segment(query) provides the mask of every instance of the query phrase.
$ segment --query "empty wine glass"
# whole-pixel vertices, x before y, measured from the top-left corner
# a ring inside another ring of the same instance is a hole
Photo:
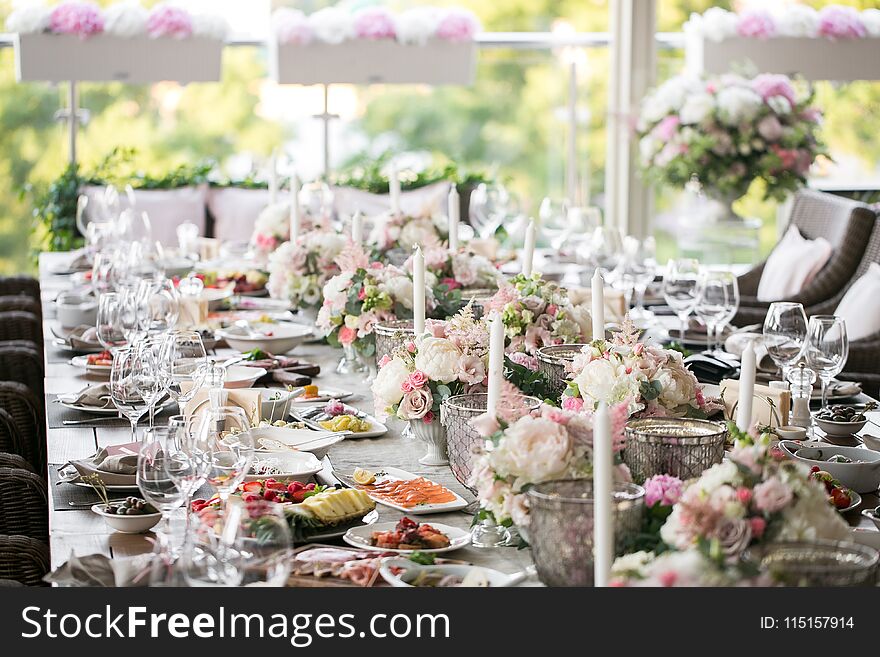
[[[142,340],[136,346],[138,362],[140,366],[136,376],[136,384],[141,395],[147,404],[149,416],[149,428],[154,427],[154,421],[156,405],[163,396],[165,392],[163,385],[160,356],[162,341],[154,338]]]
[[[695,308],[696,315],[702,320],[706,327],[707,339],[707,352],[713,351],[715,347],[715,337],[720,331],[719,327],[726,319],[730,311],[732,291],[730,285],[731,278],[735,282],[735,278],[730,272],[720,271],[706,271],[701,275],[700,290],[700,296]]]
[[[763,326],[763,333],[762,342],[771,358],[782,373],[783,380],[788,380],[788,374],[801,356],[807,335],[808,322],[802,304],[789,302],[773,302],[769,308]]]
[[[162,528],[158,533],[159,539],[159,553],[165,555],[171,552],[171,535],[170,519],[175,510],[181,507],[185,498],[185,491],[173,479],[169,473],[169,459],[174,450],[168,427],[154,427],[146,430],[139,450],[136,479],[138,487],[145,500],[154,506],[162,515]]]
[[[676,314],[681,322],[680,337],[682,342],[684,342],[689,316],[694,309],[700,296],[700,266],[698,261],[694,259],[669,260],[663,281],[663,293],[665,301]]]
[[[598,269],[607,283],[612,284],[616,281],[614,273],[623,256],[623,237],[619,229],[615,226],[598,225],[593,231],[590,237],[581,247],[581,251],[588,265],[593,269]]]
[[[129,347],[114,351],[110,379],[110,388],[111,398],[118,411],[130,420],[131,428],[131,442],[137,442],[137,424],[147,411],[147,404],[140,391],[138,381],[141,365],[136,348]]]
[[[548,196],[543,199],[539,207],[538,215],[542,234],[546,235],[552,247],[559,250],[566,244],[567,238],[571,231],[571,226],[568,215],[570,203],[567,199],[555,199]]]
[[[101,294],[113,291],[113,287],[112,268],[114,264],[114,255],[110,252],[98,252],[94,255],[92,268],[91,285],[93,293],[96,297],[100,297]]]
[[[156,279],[142,281],[139,296],[141,296],[143,328],[147,335],[156,335],[164,333],[171,329],[176,325],[179,315],[179,309],[180,297],[172,281],[163,277]]]
[[[174,330],[165,336],[160,353],[160,370],[163,387],[178,404],[180,414],[183,415],[186,403],[190,401],[203,383],[207,362],[206,351],[200,334],[195,331]]]
[[[716,328],[716,341],[717,349],[721,350],[723,346],[722,339],[722,335],[724,330],[730,323],[736,315],[738,311],[740,303],[740,295],[737,276],[731,272],[724,272],[722,277],[726,290],[726,307],[727,311],[718,324]]]
[[[115,292],[107,292],[100,295],[98,305],[98,311],[96,325],[96,332],[98,341],[104,349],[114,354],[118,351],[127,347],[131,344],[126,333],[123,328],[121,319],[122,305],[120,294]]]
[[[482,239],[487,239],[495,236],[497,229],[503,225],[505,220],[511,213],[512,199],[510,194],[504,186],[498,183],[481,183],[471,194],[469,206],[469,217],[471,225],[475,228]]]
[[[826,315],[817,315],[810,318],[807,331],[807,337],[804,347],[804,355],[808,366],[816,372],[821,381],[822,405],[823,410],[827,405],[827,393],[828,385],[833,378],[842,371],[848,357],[848,339],[845,322],[842,317]]]
[[[635,307],[630,312],[631,319],[635,322],[643,324],[650,323],[654,318],[654,313],[644,307],[644,299],[647,288],[654,280],[657,268],[656,255],[656,244],[653,237],[647,237],[640,242],[637,253],[636,260],[639,264],[634,276]]]
[[[185,502],[185,508],[190,510],[192,499],[195,493],[205,482],[209,471],[211,460],[210,446],[201,439],[195,428],[194,418],[188,418],[182,415],[174,415],[169,418],[168,427],[168,457],[166,464],[169,476],[184,492]],[[189,513],[187,513],[186,524],[188,531],[190,524]]]
[[[118,287],[119,310],[118,315],[119,329],[124,333],[129,344],[135,344],[147,335],[144,328],[145,322],[144,318],[146,313],[141,283],[136,281],[129,281]]]
[[[251,424],[242,408],[230,406],[220,406],[206,409],[200,416],[197,432],[197,439],[209,449],[211,456],[208,471],[207,480],[218,492],[224,506],[230,495],[244,479],[250,466],[254,452],[254,442],[251,432]]]
[[[632,321],[639,321],[646,319],[644,308],[637,312],[638,309],[629,310],[632,303],[633,294],[648,275],[653,281],[654,271],[654,263],[644,256],[643,242],[631,236],[625,236],[623,240],[620,260],[616,268],[614,276],[618,286],[623,289],[626,309]]]

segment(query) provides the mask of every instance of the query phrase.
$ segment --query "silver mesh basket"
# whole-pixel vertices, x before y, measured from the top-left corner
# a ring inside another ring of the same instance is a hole
[[[565,368],[581,351],[585,344],[564,344],[542,347],[536,353],[539,371],[548,379],[551,392],[558,398],[566,388],[568,383],[568,375]]]
[[[646,418],[628,421],[625,429],[626,443],[623,459],[631,471],[634,481],[640,483],[657,474],[667,474],[685,480],[700,476],[706,469],[722,461],[728,431],[723,423],[697,419],[677,418]]]
[[[405,343],[413,339],[414,335],[413,324],[413,320],[393,320],[375,324],[373,330],[375,338],[376,352],[377,363],[386,355],[390,355],[396,350],[404,347]]]

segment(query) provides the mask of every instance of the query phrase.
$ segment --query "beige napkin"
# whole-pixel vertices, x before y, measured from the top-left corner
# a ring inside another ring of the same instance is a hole
[[[626,305],[624,295],[621,291],[606,287],[604,291],[604,305],[606,320],[615,322],[619,322],[623,321],[626,311]],[[590,308],[592,300],[592,292],[589,288],[577,286],[567,287],[569,301],[576,306],[584,305]]]
[[[66,393],[58,396],[59,400],[69,404],[74,404],[104,409],[108,409],[113,407],[112,399],[108,383],[102,383],[87,387],[76,393]]]
[[[237,406],[243,409],[248,419],[254,424],[259,423],[263,390],[250,388],[246,389],[225,389],[216,391],[219,397],[217,405],[222,406]],[[187,403],[184,409],[184,416],[199,415],[211,407],[209,400],[209,393],[214,391],[208,388],[200,388],[192,399]],[[192,385],[187,382],[183,385]]]
[[[191,328],[204,326],[207,321],[209,310],[209,303],[206,299],[185,295],[181,295],[179,301],[179,312],[177,324],[177,328]]]
[[[93,456],[89,458],[71,461],[70,463],[77,471],[81,478],[97,475],[106,486],[132,486],[136,484],[137,454],[116,454],[108,455],[108,450],[105,448],[100,450]]]
[[[725,340],[724,347],[727,352],[740,358],[744,350],[750,341],[752,342],[756,357],[757,369],[764,372],[773,373],[777,372],[778,368],[768,353],[766,348],[763,343],[762,334],[756,333],[742,332],[744,333],[735,333],[731,335]]]
[[[132,557],[111,559],[103,554],[93,554],[80,557],[71,553],[69,560],[61,566],[44,577],[45,582],[70,587],[122,587],[145,586],[149,584],[149,569],[153,556],[150,552]]]
[[[788,426],[789,416],[791,404],[791,393],[787,390],[781,390],[762,385],[755,384],[752,408],[752,424],[779,426]],[[726,418],[736,418],[736,408],[739,398],[739,380],[724,379],[720,383],[721,398],[724,404]],[[768,399],[772,401],[773,407],[769,404]]]
[[[87,325],[81,325],[74,328],[66,334],[62,334],[57,332],[53,326],[52,330],[53,334],[72,348],[81,349],[89,349],[100,348],[100,344],[98,341],[96,327]]]

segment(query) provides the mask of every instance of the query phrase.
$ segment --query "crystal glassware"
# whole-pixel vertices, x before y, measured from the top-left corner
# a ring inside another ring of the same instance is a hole
[[[700,297],[700,266],[698,261],[694,259],[669,260],[663,281],[663,295],[666,302],[678,317],[681,323],[680,336],[683,343],[688,324],[688,317],[693,311]]]
[[[763,326],[763,333],[762,342],[771,358],[781,371],[783,379],[787,380],[789,372],[801,356],[807,334],[807,321],[803,306],[799,303],[783,302],[773,302],[769,308]]]
[[[165,335],[160,352],[160,369],[163,387],[178,404],[180,414],[183,415],[186,403],[194,397],[196,392],[202,385],[206,371],[207,361],[206,351],[200,335],[197,331],[186,331],[174,330]]]
[[[705,325],[707,337],[706,351],[710,352],[714,350],[716,342],[715,338],[719,331],[719,327],[728,315],[731,301],[729,298],[730,292],[729,282],[731,278],[735,279],[730,272],[716,271],[704,271],[701,276],[700,287],[700,295],[695,308],[695,313]]]
[[[105,292],[99,296],[96,327],[97,340],[105,350],[115,353],[128,347],[130,343],[128,337],[123,329],[121,316],[123,303],[120,294],[115,292]]]
[[[160,553],[166,554],[171,551],[171,534],[170,519],[175,510],[181,507],[185,499],[185,491],[170,475],[168,470],[169,460],[174,448],[170,443],[173,439],[167,427],[153,427],[145,431],[144,438],[139,448],[136,479],[138,487],[145,500],[154,506],[162,515],[162,528],[160,532]]]
[[[160,355],[162,340],[155,338],[141,340],[135,347],[139,368],[135,375],[135,380],[138,392],[142,396],[148,407],[149,419],[149,428],[153,428],[154,422],[156,405],[165,393],[161,370]]]
[[[110,377],[110,391],[112,401],[121,414],[129,419],[131,426],[131,442],[137,442],[137,423],[148,410],[147,403],[141,393],[137,378],[141,369],[141,365],[137,348],[129,347],[114,352]]]
[[[828,385],[833,378],[842,371],[848,357],[848,340],[845,322],[840,316],[817,315],[810,318],[807,330],[807,338],[804,347],[804,355],[807,365],[815,371],[820,380],[822,397],[822,408],[827,407],[827,395]]]
[[[216,489],[224,505],[231,494],[244,479],[253,460],[254,446],[250,423],[243,409],[239,407],[227,406],[219,406],[206,409],[200,416],[196,439],[210,451],[210,463],[208,468],[207,481]]]

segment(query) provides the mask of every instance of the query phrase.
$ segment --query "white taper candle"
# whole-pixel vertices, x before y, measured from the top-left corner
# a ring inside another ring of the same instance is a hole
[[[600,402],[594,416],[593,437],[593,503],[594,525],[593,529],[594,575],[594,587],[608,587],[614,554],[613,471],[613,454],[610,421],[605,402]]]
[[[592,340],[604,339],[605,333],[604,304],[604,280],[599,270],[596,269],[591,280],[592,322]]]
[[[487,412],[495,416],[500,399],[502,380],[503,380],[505,335],[504,326],[501,315],[496,311],[490,318],[489,352],[487,402]]]
[[[363,240],[363,221],[361,213],[358,210],[353,216],[351,222],[351,238],[353,243],[360,244]]]
[[[423,334],[425,329],[425,260],[420,247],[417,245],[413,259],[413,321],[414,333],[417,337]]]
[[[752,411],[756,373],[756,358],[753,343],[750,339],[742,354],[741,361],[741,370],[739,382],[738,403],[736,419],[737,426],[744,431],[750,428],[752,421]]]
[[[291,176],[290,183],[290,242],[295,243],[298,237],[300,229],[300,208],[298,199],[300,188],[300,180],[295,173]]]
[[[460,217],[460,198],[455,184],[453,182],[448,197],[448,244],[450,253],[454,254],[457,253],[459,247],[458,232]]]
[[[536,242],[536,228],[534,220],[530,220],[526,229],[522,261],[522,274],[527,277],[532,276],[534,253]]]

